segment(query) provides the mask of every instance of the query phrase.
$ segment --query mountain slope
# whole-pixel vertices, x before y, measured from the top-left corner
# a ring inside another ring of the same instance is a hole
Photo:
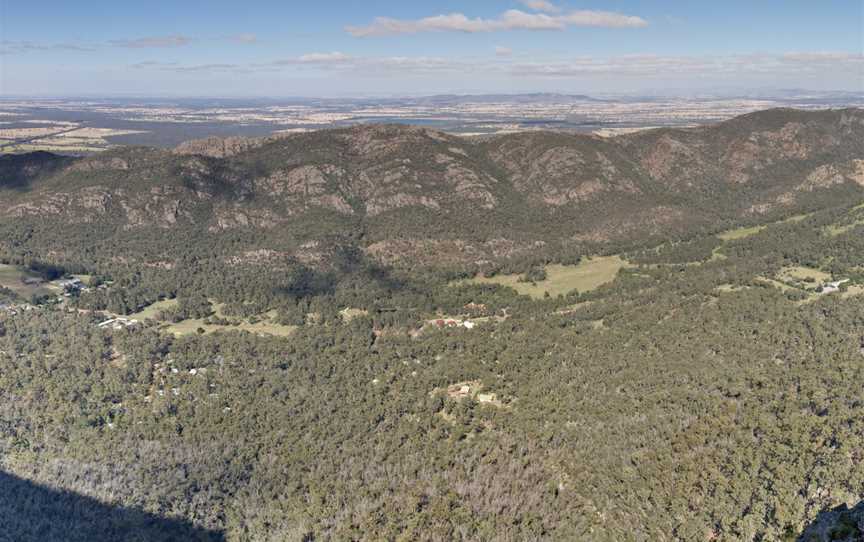
[[[241,248],[259,248],[261,244],[290,252],[333,235],[354,239],[368,252],[392,261],[414,261],[444,251],[453,259],[499,258],[532,251],[538,242],[573,246],[640,242],[663,236],[683,237],[744,221],[758,221],[762,215],[779,216],[815,206],[836,205],[864,195],[864,112],[854,109],[813,112],[780,109],[746,115],[716,125],[687,129],[659,129],[612,138],[536,131],[471,141],[424,128],[395,125],[372,125],[253,140],[208,140],[186,143],[174,151],[129,147],[77,160],[43,153],[0,158],[0,224],[56,223],[91,227],[66,229],[72,245],[94,228],[120,232],[179,230],[209,237],[249,231],[257,240]]]

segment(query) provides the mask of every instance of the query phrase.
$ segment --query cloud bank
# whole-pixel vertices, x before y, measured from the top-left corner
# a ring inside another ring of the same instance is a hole
[[[193,40],[189,37],[178,35],[173,35],[169,36],[160,36],[148,37],[126,40],[112,40],[108,42],[111,46],[129,48],[164,48],[181,47],[190,44]]]
[[[344,29],[354,37],[369,37],[419,33],[424,32],[451,32],[478,33],[511,30],[564,30],[571,26],[619,28],[640,28],[648,25],[647,21],[638,16],[628,15],[605,11],[581,10],[559,15],[552,15],[544,13],[528,13],[514,8],[493,19],[470,18],[461,13],[454,13],[434,16],[413,20],[403,20],[384,17],[378,17],[368,26],[349,26]]]
[[[521,0],[521,4],[522,4],[532,10],[550,13],[559,13],[561,9],[547,0]]]

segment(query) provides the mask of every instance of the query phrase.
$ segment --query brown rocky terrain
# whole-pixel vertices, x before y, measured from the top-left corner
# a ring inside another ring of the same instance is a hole
[[[173,151],[128,147],[77,160],[44,153],[0,157],[0,220],[40,221],[54,220],[70,224],[108,224],[121,231],[186,228],[218,235],[255,229],[262,238],[290,239],[293,247],[337,233],[361,240],[363,251],[390,262],[408,258],[431,261],[440,253],[473,261],[529,252],[538,240],[590,244],[625,241],[648,236],[684,236],[765,215],[784,215],[820,202],[847,203],[852,195],[864,197],[864,110],[849,109],[832,111],[768,110],[714,125],[687,129],[659,129],[608,138],[586,135],[544,132],[521,133],[473,140],[412,126],[372,125],[267,138],[213,138],[185,143]]]

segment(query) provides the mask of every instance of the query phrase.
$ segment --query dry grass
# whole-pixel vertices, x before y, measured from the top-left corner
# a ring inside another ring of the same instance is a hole
[[[199,329],[203,329],[205,333],[213,333],[231,331],[243,331],[260,335],[266,335],[284,337],[290,336],[296,330],[296,326],[289,326],[277,324],[269,321],[263,321],[253,324],[246,321],[233,325],[222,325],[206,324],[202,319],[193,319],[167,325],[164,329],[169,332],[177,336],[182,336],[197,333]]]
[[[801,266],[789,267],[784,268],[778,273],[777,278],[782,281],[805,281],[811,278],[815,287],[820,284],[831,280],[831,275],[820,270]]]
[[[520,275],[499,275],[492,277],[476,277],[465,282],[477,284],[497,284],[515,289],[518,293],[531,296],[536,299],[543,298],[547,291],[551,297],[568,293],[574,290],[581,292],[594,290],[601,286],[614,280],[620,270],[629,264],[623,258],[616,256],[597,257],[586,259],[574,266],[567,266],[557,264],[546,266],[545,270],[547,275],[546,280],[535,283],[519,282]]]
[[[34,295],[39,296],[57,294],[59,289],[45,282],[41,282],[37,284],[26,284],[22,281],[26,278],[40,279],[39,275],[22,268],[10,265],[0,264],[0,286],[7,288],[22,298],[27,299]]]
[[[177,307],[178,303],[177,299],[168,299],[159,301],[152,304],[140,311],[136,313],[129,315],[128,318],[141,321],[149,319],[158,319],[159,314],[163,311],[169,310]]]
[[[764,225],[759,225],[761,226],[746,227],[734,229],[718,234],[717,237],[724,241],[736,240],[748,237],[757,234],[768,227]]]

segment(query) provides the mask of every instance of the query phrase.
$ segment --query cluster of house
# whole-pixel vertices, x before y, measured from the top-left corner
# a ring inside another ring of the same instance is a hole
[[[88,292],[94,289],[84,284],[79,278],[72,277],[74,278],[62,279],[55,282],[56,286],[63,290],[65,297],[75,292]],[[107,289],[108,285],[104,283],[95,288],[96,289]]]
[[[840,290],[840,286],[845,283],[851,280],[847,278],[848,279],[844,279],[823,284],[821,292],[824,294],[836,292]]]
[[[473,329],[476,325],[476,323],[469,320],[461,320],[455,319],[449,318],[451,319],[439,319],[435,320],[435,324],[438,328],[453,327],[463,327],[467,329]]]
[[[63,290],[67,292],[81,290],[85,288],[84,284],[80,279],[76,278],[70,278],[68,279],[63,279],[56,281],[56,285]]]
[[[138,320],[120,317],[116,317],[102,322],[96,325],[101,329],[108,329],[119,330],[136,327],[139,323]]]

